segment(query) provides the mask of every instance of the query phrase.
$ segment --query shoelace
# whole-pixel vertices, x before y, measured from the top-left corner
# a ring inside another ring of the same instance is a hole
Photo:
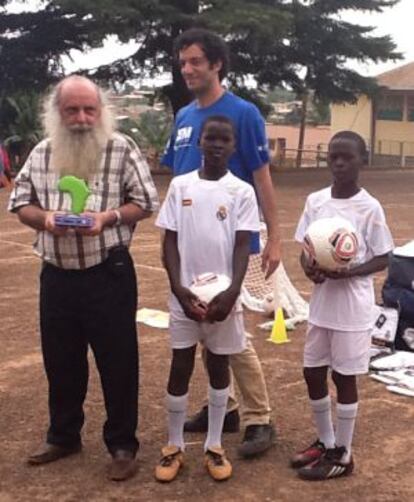
[[[178,455],[179,451],[176,452],[171,454],[163,457],[161,458],[160,463],[163,467],[167,467],[171,465],[173,462],[176,456]]]
[[[214,464],[218,466],[223,465],[224,463],[222,455],[219,454],[215,452],[208,450],[207,453],[211,458]]]
[[[342,446],[343,447],[338,447],[330,449],[327,450],[325,456],[325,460],[337,462],[340,461],[343,455],[346,451],[346,448]]]
[[[324,445],[321,441],[317,440],[316,441],[309,446],[309,447],[302,451],[305,452],[309,450],[314,448],[317,449],[321,450],[325,450],[325,446]]]

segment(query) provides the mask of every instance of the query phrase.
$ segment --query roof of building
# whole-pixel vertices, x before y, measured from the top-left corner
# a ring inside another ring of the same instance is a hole
[[[414,62],[412,62],[399,67],[381,74],[376,77],[378,85],[384,86],[392,90],[414,90]]]

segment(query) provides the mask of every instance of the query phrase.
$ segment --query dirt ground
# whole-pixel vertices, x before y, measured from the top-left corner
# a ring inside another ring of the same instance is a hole
[[[406,502],[414,500],[413,444],[414,440],[414,400],[388,393],[382,385],[364,377],[360,380],[360,408],[354,447],[355,473],[351,478],[311,484],[299,480],[288,466],[289,455],[299,446],[304,446],[314,435],[301,370],[304,325],[289,333],[291,344],[277,346],[266,341],[267,334],[255,326],[262,318],[259,314],[246,313],[247,323],[264,368],[278,437],[276,446],[259,459],[248,461],[237,459],[236,449],[242,434],[225,435],[224,444],[234,465],[234,477],[224,484],[216,484],[207,477],[202,464],[202,435],[188,435],[187,461],[185,469],[176,481],[168,486],[157,484],[153,478],[153,468],[166,438],[166,424],[163,400],[169,365],[168,332],[139,325],[141,365],[139,436],[141,442],[138,476],[122,484],[111,484],[105,477],[105,465],[109,459],[101,439],[101,429],[104,418],[103,399],[93,362],[86,405],[86,422],[83,433],[84,449],[82,454],[46,466],[31,468],[25,465],[25,457],[43,440],[47,419],[47,390],[39,346],[38,323],[38,284],[39,262],[31,250],[33,232],[19,224],[16,218],[6,212],[7,192],[0,190],[0,411],[0,502],[17,501],[219,501],[295,501],[302,500],[321,501]],[[327,171],[308,171],[276,174],[284,250],[284,264],[293,283],[304,296],[310,292],[310,285],[297,265],[298,247],[293,240],[294,230],[307,193],[327,184]],[[400,244],[414,237],[413,201],[414,171],[376,171],[363,173],[363,183],[383,204],[396,241]],[[139,305],[166,310],[167,280],[159,260],[159,237],[151,219],[140,224],[132,245],[140,287]],[[190,412],[197,410],[207,388],[199,360],[191,387]],[[154,178],[163,197],[169,177],[160,175]],[[377,290],[383,281],[383,274],[376,280]]]

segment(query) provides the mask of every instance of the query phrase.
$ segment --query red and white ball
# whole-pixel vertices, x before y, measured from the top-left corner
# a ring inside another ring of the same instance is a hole
[[[330,270],[335,270],[348,267],[355,258],[358,251],[358,241],[355,229],[349,221],[340,217],[332,217],[330,218],[322,218],[315,221],[308,228],[304,241],[304,249],[305,253],[310,260],[314,260],[321,269]]]

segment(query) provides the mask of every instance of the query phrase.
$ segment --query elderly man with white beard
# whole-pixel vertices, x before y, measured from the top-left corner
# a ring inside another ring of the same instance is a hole
[[[112,458],[108,471],[109,479],[120,481],[131,477],[136,471],[138,388],[138,351],[135,318],[137,302],[137,286],[134,266],[128,248],[137,222],[150,216],[158,207],[158,199],[148,166],[135,143],[129,138],[114,131],[112,115],[102,90],[89,79],[74,75],[64,79],[55,87],[45,105],[44,124],[47,137],[34,148],[16,179],[16,183],[10,199],[9,210],[16,213],[21,222],[37,231],[33,250],[42,260],[40,279],[40,325],[42,353],[49,386],[49,406],[50,422],[45,442],[38,451],[28,458],[28,464],[35,465],[44,464],[81,451],[81,430],[84,420],[83,406],[88,384],[88,345],[92,349],[100,376],[107,416],[103,429],[103,439]],[[55,221],[56,215],[70,212],[71,196],[58,190],[59,179],[66,174],[84,179],[90,191],[83,214],[94,218],[91,228],[71,228],[58,226]]]

